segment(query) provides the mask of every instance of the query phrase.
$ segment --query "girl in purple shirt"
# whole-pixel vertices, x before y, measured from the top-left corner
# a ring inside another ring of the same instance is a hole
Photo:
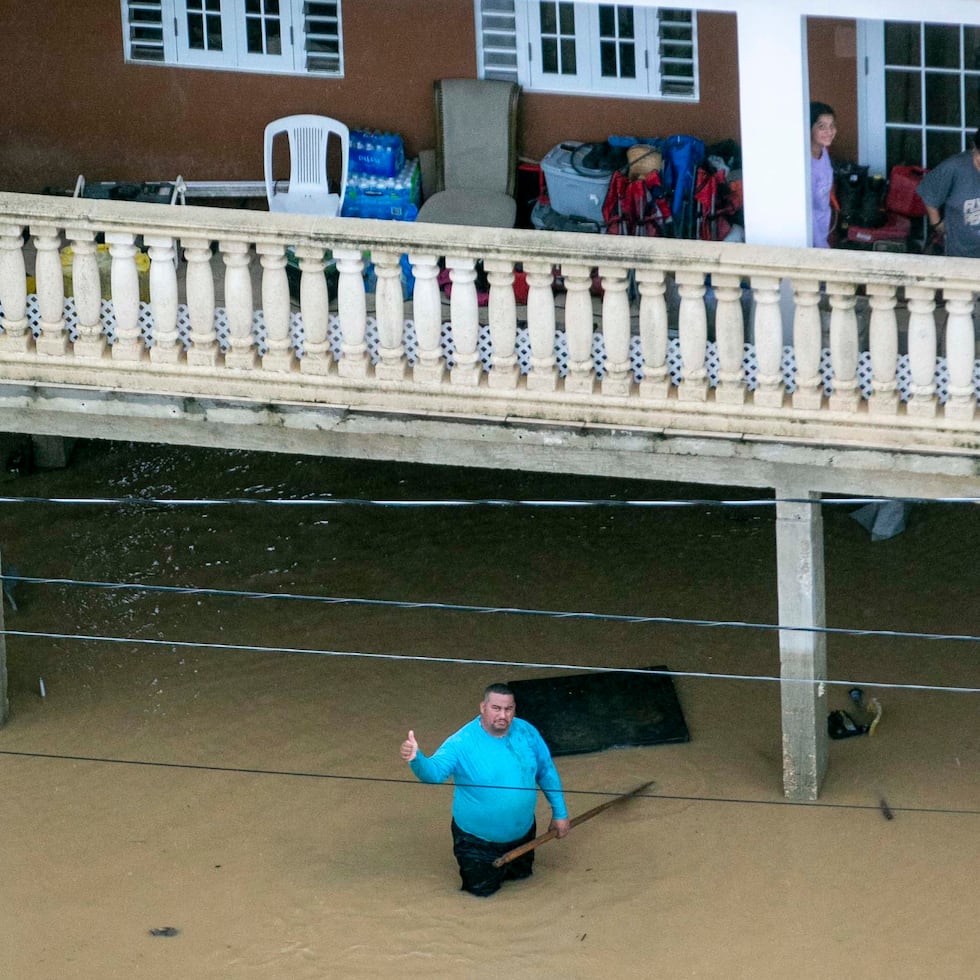
[[[832,219],[832,208],[831,199],[834,181],[833,165],[828,151],[837,133],[835,113],[829,105],[821,102],[810,102],[811,138],[810,142],[811,160],[811,182],[813,246],[819,248],[828,248]]]

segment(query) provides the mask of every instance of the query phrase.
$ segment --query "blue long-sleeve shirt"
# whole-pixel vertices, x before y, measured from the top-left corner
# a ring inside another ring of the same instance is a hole
[[[489,841],[504,843],[516,840],[527,833],[533,823],[538,785],[548,799],[555,819],[567,819],[567,810],[559,777],[546,744],[535,727],[519,718],[514,718],[506,734],[498,738],[485,731],[478,716],[449,737],[430,758],[419,750],[409,766],[422,782],[440,783],[453,776],[455,785],[452,812],[456,824],[466,832]]]

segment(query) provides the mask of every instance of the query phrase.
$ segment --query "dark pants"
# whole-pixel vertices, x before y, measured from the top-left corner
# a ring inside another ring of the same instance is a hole
[[[463,890],[482,897],[489,896],[498,890],[504,881],[529,877],[533,872],[534,851],[529,852],[498,868],[493,866],[493,861],[510,850],[535,838],[537,826],[533,822],[527,834],[517,840],[505,843],[490,842],[465,832],[453,820],[452,824],[453,850],[458,863]]]

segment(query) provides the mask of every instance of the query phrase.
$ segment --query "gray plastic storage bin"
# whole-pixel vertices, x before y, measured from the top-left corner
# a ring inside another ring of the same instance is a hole
[[[590,175],[577,172],[572,163],[572,150],[582,144],[572,141],[566,141],[555,146],[544,158],[541,163],[545,178],[551,208],[560,214],[583,218],[602,224],[603,220],[602,208],[605,201],[611,177],[610,173]],[[584,151],[579,156],[584,156]]]

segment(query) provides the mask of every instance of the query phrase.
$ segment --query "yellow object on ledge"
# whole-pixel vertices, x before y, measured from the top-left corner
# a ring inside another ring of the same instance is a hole
[[[106,244],[97,244],[96,249],[96,259],[99,272],[101,293],[102,299],[111,300],[111,262],[110,247]],[[138,275],[140,301],[150,302],[149,285],[149,276],[150,260],[148,254],[138,250],[134,258]],[[60,251],[64,283],[64,292],[66,297],[73,297],[73,274],[72,269],[74,253],[71,246],[65,246]]]

